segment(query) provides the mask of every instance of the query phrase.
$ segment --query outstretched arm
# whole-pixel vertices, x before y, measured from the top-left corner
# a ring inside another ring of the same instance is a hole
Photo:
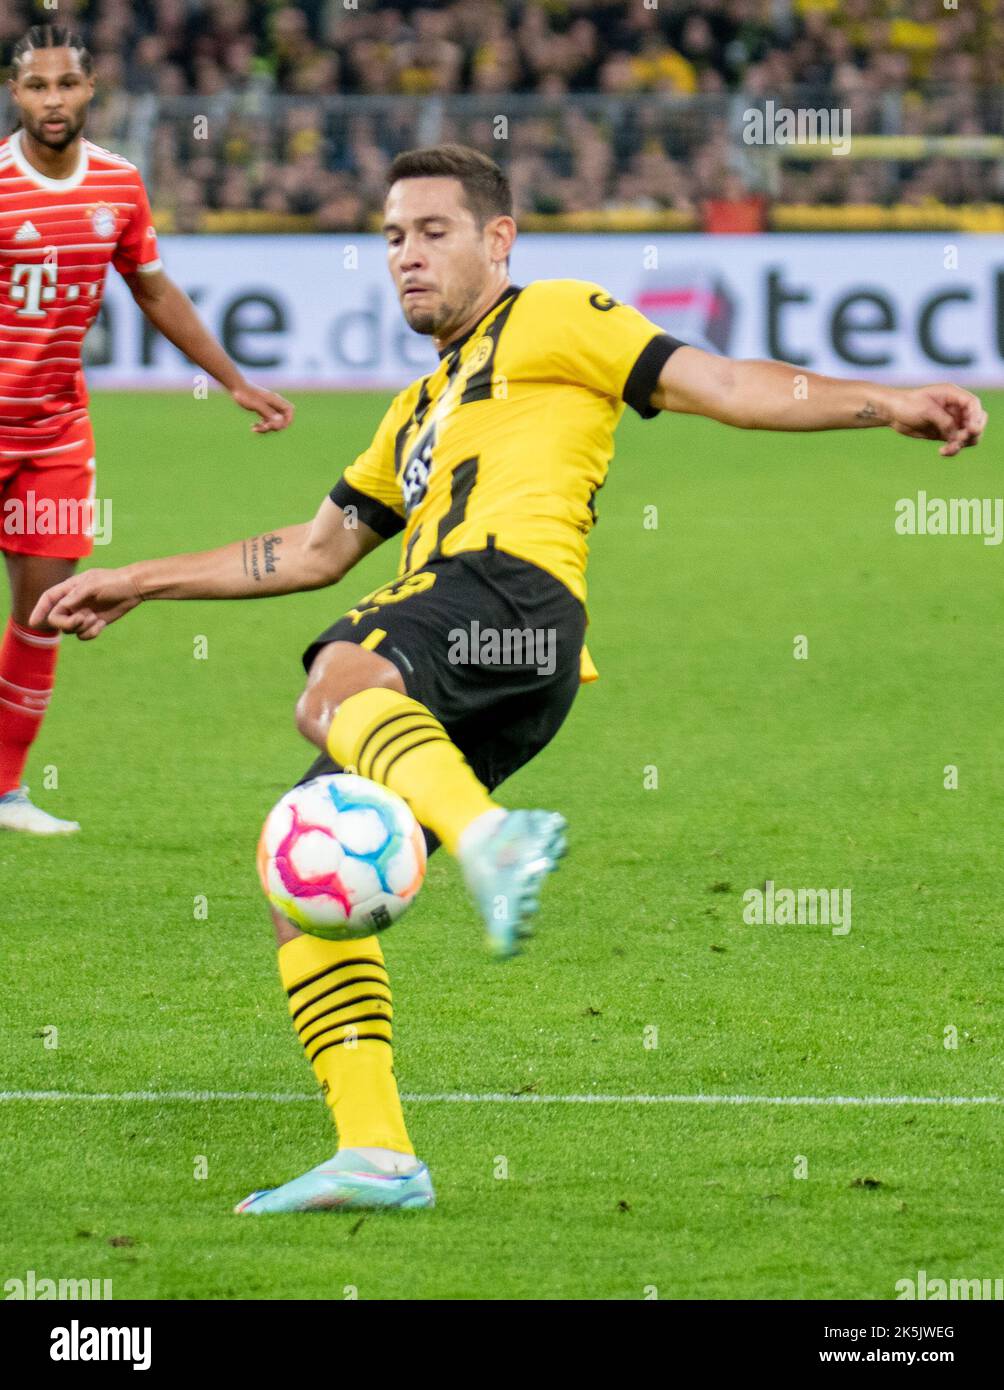
[[[759,360],[733,361],[690,346],[680,346],[666,361],[650,403],[661,410],[701,415],[742,428],[790,431],[809,431],[887,426],[909,437],[944,441],[940,454],[948,458],[978,443],[988,418],[977,396],[949,383],[908,390],[822,376],[785,363]]]
[[[210,551],[143,561],[117,569],[93,569],[82,572],[44,592],[29,620],[34,625],[46,624],[89,641],[145,599],[227,599],[264,597],[319,588],[335,583],[365,555],[381,543],[382,537],[358,519],[350,526],[346,513],[326,497],[313,521],[287,527]]]

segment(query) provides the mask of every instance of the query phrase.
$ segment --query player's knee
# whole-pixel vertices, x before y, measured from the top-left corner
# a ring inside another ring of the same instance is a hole
[[[371,652],[351,644],[333,643],[319,653],[312,667],[307,685],[297,703],[295,714],[297,728],[303,736],[321,748],[325,748],[328,731],[341,703],[352,696],[368,689],[393,688],[404,694],[404,686],[399,672],[393,664]]]
[[[379,682],[364,681],[348,684],[311,683],[305,688],[296,705],[295,714],[296,727],[303,736],[323,750],[326,746],[328,732],[340,705],[353,695],[368,689],[378,688]]]
[[[330,680],[311,681],[300,696],[295,709],[295,720],[298,731],[307,739],[322,749],[326,747],[327,735],[340,704],[352,695],[373,687],[377,683],[368,681],[340,682],[334,674]]]
[[[298,699],[295,710],[295,722],[300,735],[324,748],[327,731],[334,713],[333,709],[329,711],[329,702],[324,698],[323,693],[317,686],[308,686]]]

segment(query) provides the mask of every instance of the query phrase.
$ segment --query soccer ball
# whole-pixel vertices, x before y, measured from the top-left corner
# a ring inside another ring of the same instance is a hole
[[[266,820],[258,846],[258,871],[267,899],[296,926],[313,935],[336,940],[362,938],[382,930],[398,919],[417,895],[425,874],[426,852],[423,832],[405,802],[388,789],[355,774],[323,775],[291,790],[277,803]]]

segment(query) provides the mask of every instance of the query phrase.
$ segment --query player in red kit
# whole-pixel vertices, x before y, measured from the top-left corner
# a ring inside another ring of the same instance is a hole
[[[239,405],[261,417],[252,429],[259,433],[283,429],[292,421],[293,407],[277,394],[251,385],[199,319],[190,300],[163,272],[147,195],[138,169],[127,160],[84,139],[82,133],[94,89],[90,57],[79,36],[46,24],[31,29],[14,49],[10,88],[21,126],[0,145],[0,539],[11,588],[12,610],[0,648],[0,828],[45,834],[68,833],[80,828],[33,805],[20,779],[52,694],[60,634],[51,628],[30,626],[30,612],[45,589],[67,578],[92,548],[95,451],[81,362],[81,343],[99,311],[109,263],[124,277],[142,311],[164,336],[220,383]]]

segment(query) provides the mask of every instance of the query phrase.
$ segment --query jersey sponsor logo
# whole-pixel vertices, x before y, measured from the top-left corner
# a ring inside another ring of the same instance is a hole
[[[590,305],[601,312],[605,312],[610,310],[615,307],[619,307],[621,302],[615,299],[610,295],[606,293],[595,292],[588,297]]]
[[[57,275],[55,248],[51,248],[44,261],[40,263],[18,263],[11,267],[9,297],[21,306],[16,310],[18,317],[46,318],[46,310],[41,307],[55,300]]]
[[[433,419],[427,429],[420,434],[413,449],[408,454],[400,479],[400,484],[405,512],[408,516],[421,502],[427,493],[433,460],[433,452],[436,440],[436,420]]]
[[[92,212],[91,221],[93,229],[96,235],[103,238],[109,238],[115,234],[116,228],[116,215],[114,209],[106,204],[100,204]]]
[[[460,366],[459,356],[454,355],[448,370],[447,382],[429,411],[431,400],[424,381],[414,421],[407,426],[400,437],[401,442],[416,424],[420,426],[406,455],[398,477],[406,517],[425,499],[434,462],[433,456],[440,427],[458,404],[466,377]]]
[[[400,457],[403,440],[417,423],[420,427],[398,473],[406,517],[411,515],[427,494],[439,432],[456,408],[470,401],[484,399],[491,394],[491,369],[500,334],[516,297],[515,293],[486,330],[472,341],[463,358],[456,352],[451,356],[446,383],[431,409],[427,384],[423,382],[414,418],[399,435],[396,457]]]
[[[15,234],[13,240],[17,243],[22,243],[41,239],[41,235],[30,220],[26,220],[20,225]]]

